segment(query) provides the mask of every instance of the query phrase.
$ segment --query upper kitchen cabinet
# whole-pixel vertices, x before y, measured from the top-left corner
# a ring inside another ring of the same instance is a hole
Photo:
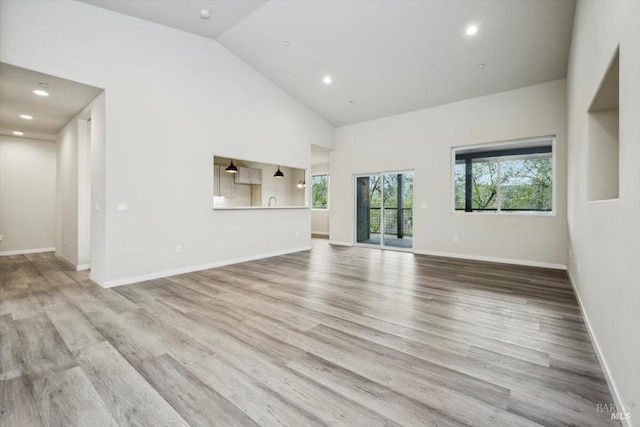
[[[249,184],[253,185],[258,184],[262,184],[262,170],[260,169],[244,167],[238,167],[238,172],[235,176],[235,184]]]

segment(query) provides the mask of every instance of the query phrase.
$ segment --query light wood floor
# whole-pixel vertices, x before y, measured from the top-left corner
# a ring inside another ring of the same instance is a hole
[[[1,276],[0,313],[0,426],[128,426],[232,426],[271,425],[304,426],[327,425],[362,426],[452,426],[609,425],[608,414],[598,414],[596,403],[613,403],[565,272],[457,260],[359,248],[330,247],[325,240],[315,240],[314,250],[106,290],[89,282],[86,273],[72,271],[50,254],[0,257]]]

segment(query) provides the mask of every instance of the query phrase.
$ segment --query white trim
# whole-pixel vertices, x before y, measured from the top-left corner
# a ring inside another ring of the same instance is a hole
[[[62,257],[62,255],[60,255],[56,254],[56,259],[63,262],[76,271],[84,270],[88,270],[90,266],[90,264],[88,264],[76,265],[67,259]],[[81,268],[79,267],[84,267],[85,265],[89,267],[85,268]]]
[[[52,252],[56,250],[56,248],[54,247],[48,247],[46,248],[28,249],[24,250],[20,250],[6,251],[0,252],[0,256],[22,255],[48,252]]]
[[[325,236],[329,236],[329,233],[328,232],[312,231],[311,230],[311,234],[321,235]]]
[[[353,243],[349,242],[345,242],[329,240],[329,244],[331,245],[346,246],[354,246]]]
[[[481,256],[434,251],[416,250],[413,251],[415,254],[455,258],[491,262],[509,264],[526,266],[546,268],[561,270],[567,270],[567,265],[526,260],[521,260],[505,258]]]
[[[588,316],[581,299],[580,295],[570,272],[567,271],[570,283],[573,289],[575,295],[589,336],[595,351],[598,360],[605,377],[610,392],[615,402],[614,402],[619,408],[624,407],[623,403],[610,370],[598,341],[591,326]],[[628,427],[632,427],[631,419],[626,419],[621,421]]]
[[[81,271],[88,270],[91,268],[91,264],[87,263],[89,264],[82,264],[75,266],[76,270],[77,271]]]
[[[153,273],[106,281],[103,285],[104,288],[108,288],[136,283],[144,281],[167,277],[182,274],[203,270],[234,264],[293,253],[302,251],[311,250],[311,245],[302,247],[263,254],[228,260],[180,268],[176,269]]]

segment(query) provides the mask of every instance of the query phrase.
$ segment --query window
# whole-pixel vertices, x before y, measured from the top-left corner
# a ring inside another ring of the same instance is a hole
[[[329,187],[329,175],[314,175],[312,178],[312,209],[328,209]]]
[[[456,211],[475,212],[551,212],[553,207],[553,138],[541,138],[530,140],[478,146],[454,148],[455,163],[453,176],[454,182],[454,207]]]

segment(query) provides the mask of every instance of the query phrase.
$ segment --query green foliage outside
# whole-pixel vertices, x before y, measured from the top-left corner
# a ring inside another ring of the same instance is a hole
[[[394,208],[398,207],[397,174],[388,174],[384,176],[384,208]],[[412,172],[402,174],[402,195],[403,202],[401,207],[408,208],[413,208],[413,185],[414,177]],[[382,207],[381,198],[381,187],[383,179],[381,175],[371,176],[370,183],[370,207],[377,208]]]
[[[384,185],[385,230],[395,230],[397,226],[396,208],[401,207],[408,209],[413,208],[413,192],[414,176],[412,172],[407,172],[402,174],[402,206],[398,206],[398,174],[388,174],[371,176],[369,182],[369,198],[370,208],[375,208],[371,212],[370,229],[371,233],[380,233],[380,210],[374,210],[382,207],[382,185]],[[412,211],[407,211],[405,215],[403,224],[405,229],[411,230],[407,235],[412,235]]]
[[[329,175],[318,175],[313,177],[312,182],[312,207],[315,209],[328,209],[328,199]]]
[[[493,159],[474,162],[472,166],[472,209],[477,210],[492,210],[496,209],[513,210],[551,211],[552,207],[552,161],[550,156],[519,159]],[[463,162],[455,164],[455,208],[461,210],[465,210],[465,166]]]

